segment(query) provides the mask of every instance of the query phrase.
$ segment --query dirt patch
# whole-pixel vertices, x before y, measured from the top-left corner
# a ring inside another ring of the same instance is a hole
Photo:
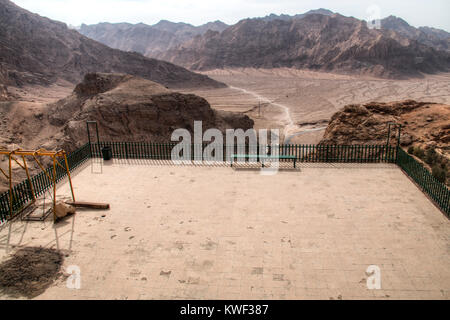
[[[59,250],[37,247],[27,247],[18,250],[10,259],[0,264],[0,293],[16,298],[20,297],[33,298],[41,294],[58,278],[63,274],[60,271],[64,258],[63,254]]]

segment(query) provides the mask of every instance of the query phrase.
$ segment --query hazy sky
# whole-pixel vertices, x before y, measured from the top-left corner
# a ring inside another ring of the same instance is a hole
[[[185,22],[198,25],[211,21],[218,20],[231,24],[245,18],[263,16],[273,13],[278,14],[291,14],[303,13],[311,9],[326,8],[344,15],[366,20],[378,12],[383,17],[391,15],[399,16],[414,26],[429,26],[444,29],[450,32],[450,0],[376,0],[372,1],[360,0],[12,0],[18,5],[35,13],[76,26],[82,23],[91,24],[102,22],[122,22],[154,24],[163,19],[175,22]],[[371,7],[376,9],[367,11]]]

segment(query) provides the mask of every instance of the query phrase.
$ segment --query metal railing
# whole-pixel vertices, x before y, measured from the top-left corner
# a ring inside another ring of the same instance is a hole
[[[298,162],[326,162],[349,163],[395,163],[397,155],[397,147],[382,145],[279,145],[275,146],[255,145],[223,145],[214,152],[210,153],[205,151],[209,144],[204,142],[203,144],[190,144],[184,145],[185,150],[189,150],[190,156],[187,160],[220,161],[229,162],[232,154],[240,153],[249,154],[274,154],[295,156]],[[172,149],[179,144],[175,143],[124,142],[123,142],[100,142],[96,143],[91,143],[91,153],[92,157],[102,157],[101,150],[105,147],[111,147],[113,158],[124,159],[146,159],[171,160]],[[215,153],[220,151],[220,155]]]
[[[446,214],[450,216],[450,191],[446,186],[435,179],[429,171],[399,147],[394,147],[387,145],[278,145],[274,147],[257,145],[253,146],[224,145],[216,156],[217,150],[210,155],[204,153],[208,143],[203,144],[189,144],[184,147],[189,148],[190,160],[217,161],[218,156],[221,161],[228,162],[232,154],[245,152],[247,154],[260,154],[261,149],[267,153],[294,156],[298,162],[311,163],[327,162],[332,163],[397,163],[419,186]],[[171,160],[172,152],[177,143],[120,142],[90,142],[68,155],[69,170],[74,169],[90,158],[102,157],[102,148],[111,147],[113,158],[124,159],[140,159]],[[28,180],[24,180],[13,188],[13,216],[33,200]],[[52,187],[52,182],[47,175],[52,175],[51,168],[47,168],[47,174],[42,172],[30,178],[37,197]],[[9,192],[5,192],[0,195],[0,223],[11,218],[9,208]],[[57,167],[56,180],[60,181],[66,177],[65,171]],[[279,161],[291,161],[287,159]]]
[[[397,164],[420,188],[423,192],[427,194],[444,213],[448,216],[450,216],[450,191],[447,186],[436,179],[426,168],[407,153],[399,147]]]

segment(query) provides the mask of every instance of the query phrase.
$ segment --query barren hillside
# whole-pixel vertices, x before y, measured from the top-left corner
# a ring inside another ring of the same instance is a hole
[[[147,58],[137,53],[130,53],[112,49],[100,43],[83,36],[74,30],[70,30],[65,24],[45,18],[27,11],[17,6],[8,0],[0,0],[0,83],[15,86],[30,84],[49,85],[61,79],[74,83],[79,82],[87,72],[115,72],[132,74],[155,81],[171,88],[204,86],[211,87],[220,87],[224,85],[205,76],[194,73],[169,63]]]

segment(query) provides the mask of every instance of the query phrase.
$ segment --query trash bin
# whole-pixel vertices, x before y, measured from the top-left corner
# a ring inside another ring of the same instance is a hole
[[[108,160],[112,159],[112,148],[110,146],[107,146],[103,147],[101,151],[102,151],[103,158],[105,161]]]

